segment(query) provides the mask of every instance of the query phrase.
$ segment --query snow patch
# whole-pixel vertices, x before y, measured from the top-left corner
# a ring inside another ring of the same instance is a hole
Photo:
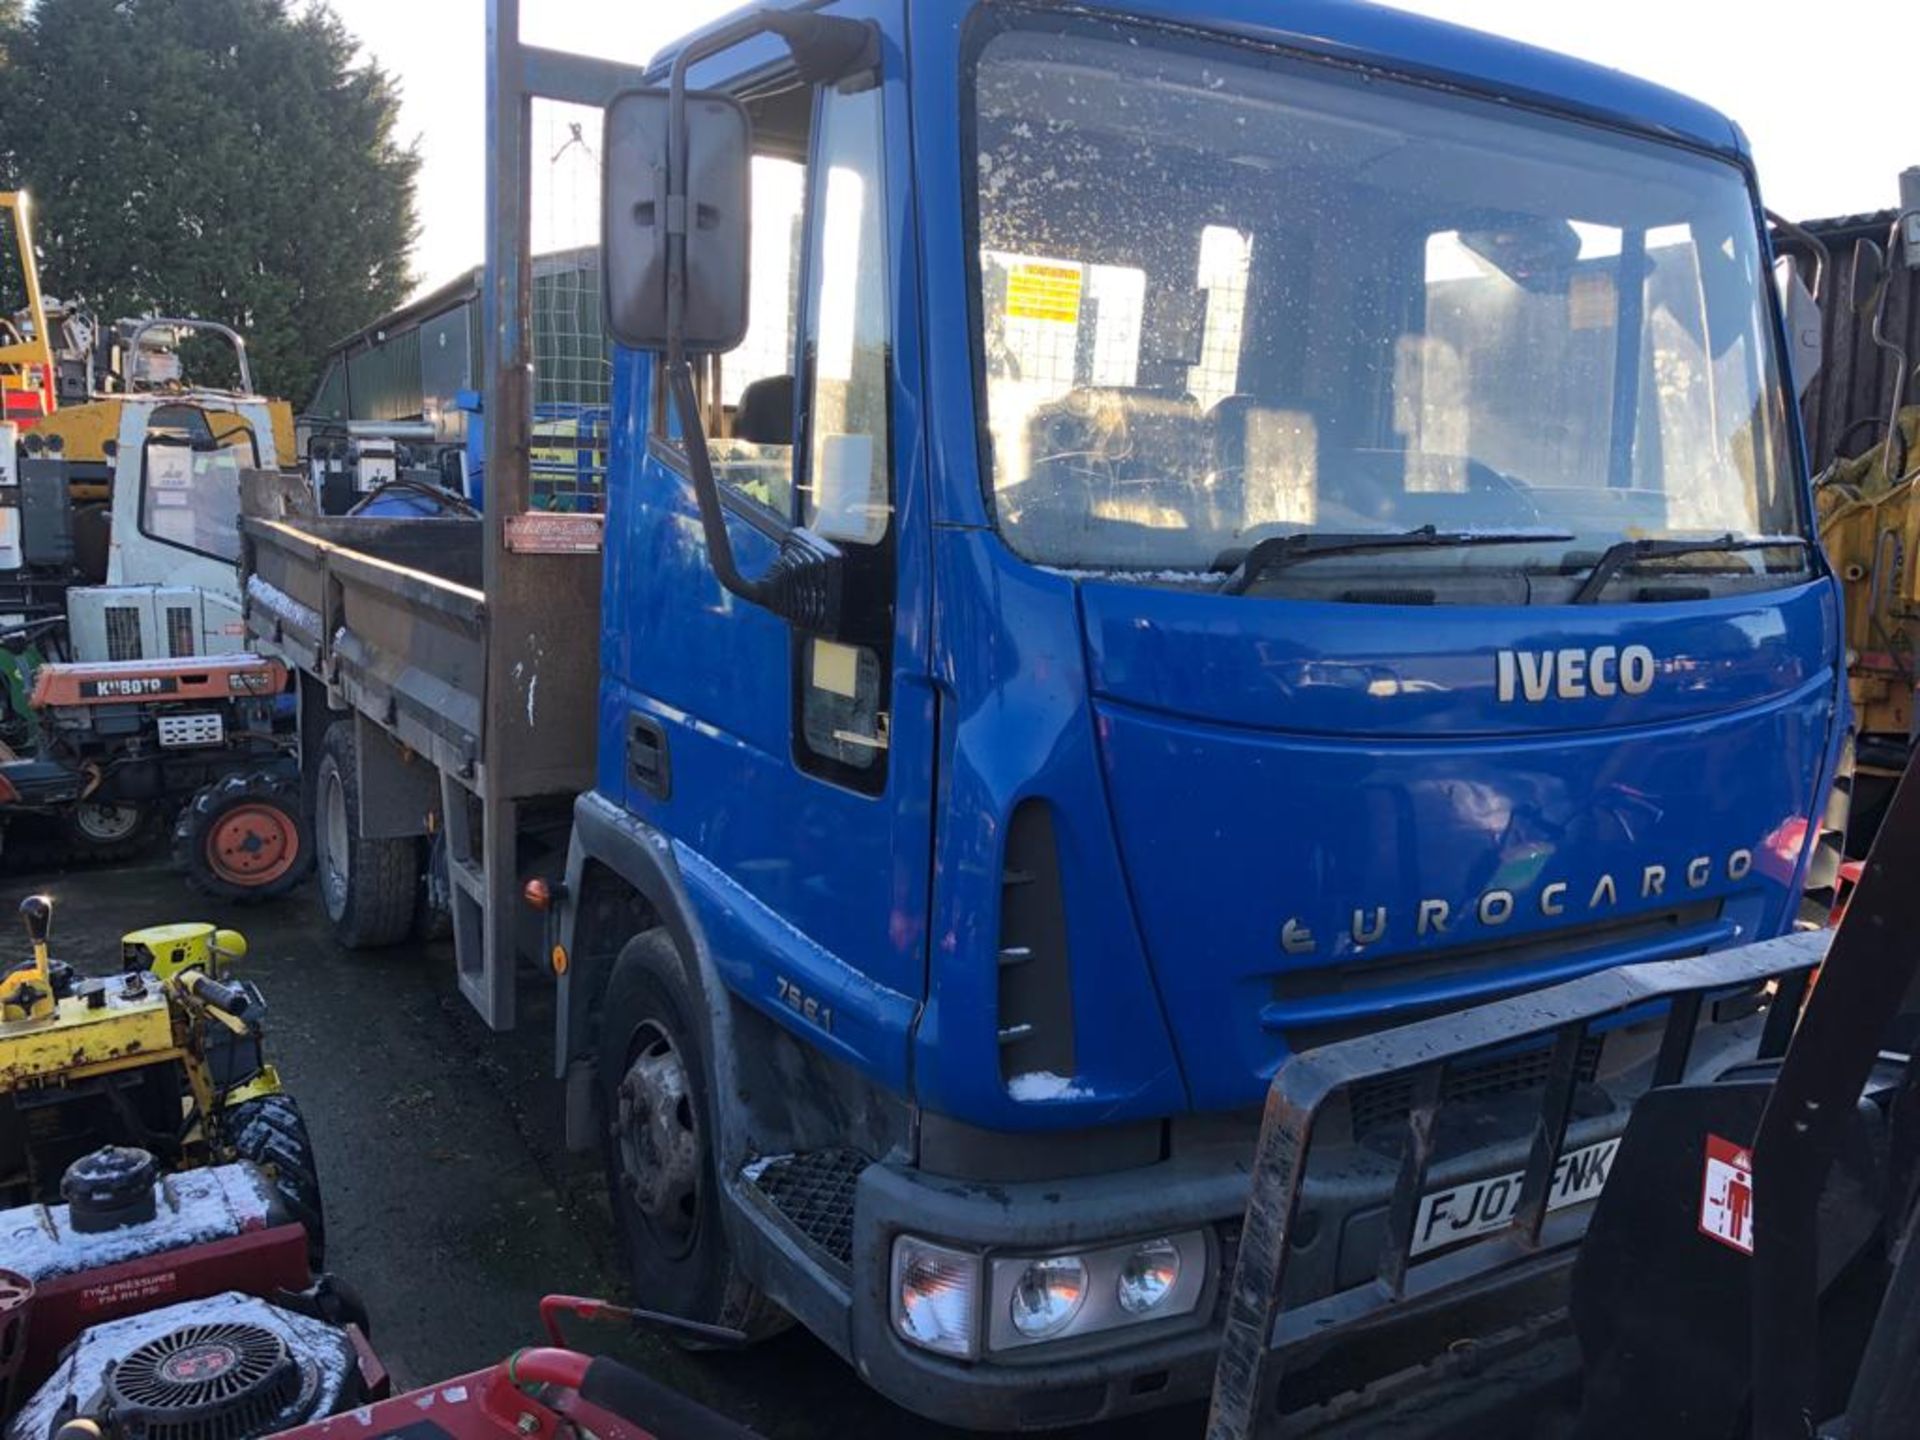
[[[247,578],[246,595],[249,604],[307,635],[318,636],[322,631],[320,615],[255,574]]]
[[[1028,1103],[1089,1098],[1092,1092],[1074,1084],[1070,1078],[1048,1071],[1038,1071],[1017,1075],[1008,1081],[1008,1093],[1017,1101]]]
[[[757,1184],[767,1170],[776,1165],[792,1161],[795,1157],[793,1152],[759,1157],[751,1161],[742,1168],[741,1175],[748,1184]]]
[[[8,1267],[39,1283],[160,1253],[223,1239],[267,1226],[272,1198],[261,1176],[247,1165],[235,1164],[193,1170],[165,1177],[159,1182],[155,1219],[91,1235],[72,1229],[69,1206],[25,1206],[0,1212],[0,1257]]]

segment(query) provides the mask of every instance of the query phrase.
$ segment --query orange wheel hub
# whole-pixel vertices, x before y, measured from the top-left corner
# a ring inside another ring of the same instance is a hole
[[[257,802],[238,805],[220,816],[210,830],[205,856],[211,869],[223,881],[242,887],[270,884],[288,872],[300,857],[300,836],[292,817],[277,807]]]

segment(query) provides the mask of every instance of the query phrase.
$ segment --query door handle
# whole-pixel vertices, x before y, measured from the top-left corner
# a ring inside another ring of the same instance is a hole
[[[632,786],[662,801],[670,798],[671,774],[666,731],[660,722],[645,714],[631,713],[628,718],[626,741],[627,780]]]

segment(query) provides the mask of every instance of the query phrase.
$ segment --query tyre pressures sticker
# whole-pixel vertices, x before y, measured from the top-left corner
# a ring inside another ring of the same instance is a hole
[[[1699,1223],[1700,1233],[1749,1256],[1754,1253],[1752,1162],[1748,1149],[1710,1133],[1706,1140],[1705,1159]]]

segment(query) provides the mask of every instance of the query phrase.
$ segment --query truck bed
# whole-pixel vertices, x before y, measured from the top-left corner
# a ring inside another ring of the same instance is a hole
[[[247,542],[245,616],[252,649],[280,659],[324,685],[332,702],[358,711],[443,770],[476,784],[484,750],[483,722],[487,653],[487,602],[482,587],[482,523],[480,519],[318,517],[278,520],[249,516],[241,521]]]

